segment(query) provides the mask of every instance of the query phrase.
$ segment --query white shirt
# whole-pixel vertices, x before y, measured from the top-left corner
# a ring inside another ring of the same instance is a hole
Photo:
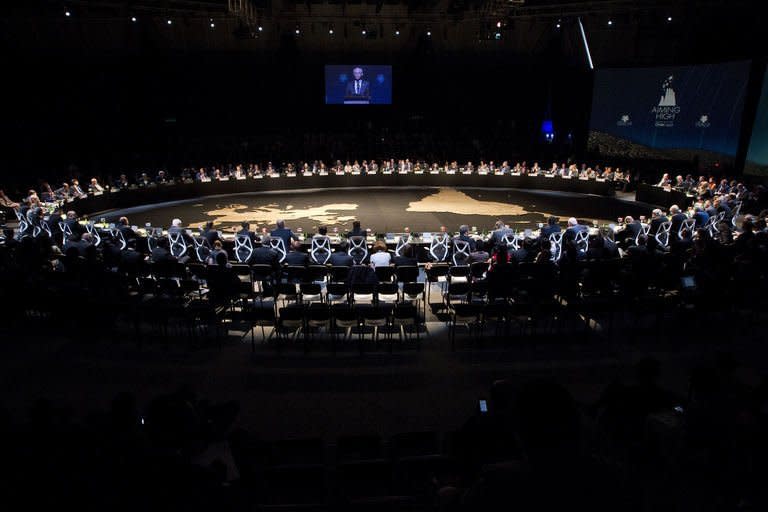
[[[383,266],[387,266],[390,264],[391,256],[389,252],[382,251],[374,253],[370,256],[370,260],[371,264],[375,267]]]

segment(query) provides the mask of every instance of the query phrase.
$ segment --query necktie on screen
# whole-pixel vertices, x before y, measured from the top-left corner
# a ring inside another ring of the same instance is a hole
[[[359,80],[356,80],[355,83],[355,94],[359,94],[360,90],[359,89]]]

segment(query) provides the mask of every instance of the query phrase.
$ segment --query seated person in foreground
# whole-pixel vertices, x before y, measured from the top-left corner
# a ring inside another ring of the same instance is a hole
[[[301,251],[302,245],[300,241],[294,240],[292,243],[284,261],[284,264],[292,266],[306,266],[309,261],[308,254]]]
[[[385,266],[389,266],[391,260],[391,256],[388,251],[386,245],[382,240],[377,240],[372,249],[373,253],[370,257],[370,262],[374,267]]]
[[[136,232],[130,227],[128,218],[124,216],[119,218],[117,229],[123,236],[127,243],[128,241],[136,238],[137,236]]]
[[[476,244],[475,240],[468,235],[469,229],[468,225],[461,225],[459,228],[459,235],[455,238],[468,243],[470,252],[476,251]]]
[[[624,242],[625,244],[634,243],[637,237],[642,231],[642,225],[640,221],[635,219],[631,216],[627,216],[625,219],[625,228],[617,234],[618,240]]]
[[[342,240],[337,250],[332,253],[328,263],[333,266],[346,266],[351,267],[354,263],[354,258],[347,253],[349,246],[348,242]]]
[[[568,221],[568,227],[565,232],[563,236],[564,241],[575,240],[577,234],[581,232],[588,231],[588,227],[584,225],[579,224],[577,219],[575,217],[571,217]]]
[[[363,236],[363,237],[367,236],[367,232],[361,228],[361,224],[360,221],[354,221],[352,230],[344,235],[348,238],[355,236]]]
[[[8,208],[17,208],[19,207],[19,203],[12,201],[5,193],[1,188],[0,191],[0,206]]]
[[[241,222],[241,228],[236,234],[236,236],[241,237],[249,238],[251,240],[252,244],[256,242],[256,234],[250,230],[250,224],[246,221]],[[218,238],[218,233],[217,236]]]
[[[214,229],[214,223],[211,221],[207,221],[201,235],[205,239],[206,239],[211,248],[216,241],[221,241],[221,239],[218,231]]]
[[[401,248],[400,252],[400,256],[395,256],[391,258],[391,262],[397,267],[402,266],[417,266],[418,263],[413,245],[407,244]]]
[[[285,223],[284,219],[278,219],[276,222],[276,228],[269,235],[274,238],[278,238],[283,239],[284,247],[287,251],[291,246],[291,240],[297,241],[298,237],[293,233],[291,229],[285,227]]]
[[[220,240],[216,240],[213,245],[213,249],[211,251],[209,256],[205,262],[210,265],[215,264],[221,266],[226,266],[228,263],[228,256],[225,250],[224,250],[222,242]]]
[[[559,219],[554,216],[550,216],[547,220],[547,224],[542,227],[540,231],[540,236],[543,238],[548,238],[550,235],[561,232],[561,228],[559,224]]]
[[[260,246],[255,248],[250,260],[251,264],[268,265],[272,266],[274,269],[278,269],[280,265],[279,256],[278,252],[271,248],[270,243],[270,235],[266,235],[262,237],[262,242]]]
[[[152,251],[150,257],[151,262],[157,264],[170,263],[178,261],[174,256],[172,256],[169,250],[169,242],[166,236],[158,239],[155,247]]]
[[[82,235],[87,231],[85,227],[79,223],[77,215],[75,211],[69,210],[66,215],[66,219],[63,223],[70,229],[72,234],[70,238],[72,240],[79,240]]]

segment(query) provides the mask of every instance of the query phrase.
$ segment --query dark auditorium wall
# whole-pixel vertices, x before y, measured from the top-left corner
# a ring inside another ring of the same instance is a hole
[[[195,163],[239,160],[396,157],[400,155],[433,159],[532,158],[551,153],[551,147],[545,148],[540,130],[542,120],[550,116],[555,122],[557,152],[570,155],[574,142],[583,137],[586,121],[583,105],[590,100],[591,76],[579,66],[564,62],[558,55],[530,57],[501,54],[374,54],[317,54],[299,52],[287,45],[274,54],[186,52],[148,52],[141,54],[14,55],[7,64],[15,76],[2,122],[9,151],[3,153],[5,173],[23,177],[30,175],[105,174],[165,166],[172,168]],[[393,106],[324,106],[323,66],[328,63],[393,63]]]

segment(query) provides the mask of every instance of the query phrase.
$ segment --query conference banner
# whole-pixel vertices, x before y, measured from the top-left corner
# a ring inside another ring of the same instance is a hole
[[[644,68],[617,68],[597,70],[595,76],[588,148],[603,155],[650,159],[697,160],[703,168],[720,163],[727,166],[733,165],[737,151],[750,65],[749,60],[725,63],[691,66]]]

